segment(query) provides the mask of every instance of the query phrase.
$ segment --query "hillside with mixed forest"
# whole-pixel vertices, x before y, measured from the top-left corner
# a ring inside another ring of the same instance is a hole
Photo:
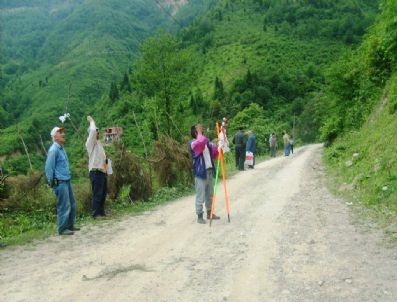
[[[397,76],[396,72],[397,54],[397,2],[392,0],[381,1],[381,12],[378,16],[375,23],[368,31],[359,47],[346,53],[337,60],[328,71],[326,85],[321,98],[322,109],[316,114],[323,117],[324,122],[320,132],[322,138],[329,146],[326,151],[326,159],[333,176],[337,178],[338,189],[358,201],[376,209],[381,215],[385,215],[393,220],[397,211],[397,163],[396,148],[397,134],[396,130],[397,124]]]
[[[205,12],[214,1],[209,0],[195,1],[191,6],[189,1],[136,0],[132,1],[120,0],[111,1],[55,0],[48,1],[36,0],[32,1],[20,0],[18,1],[2,1],[0,5],[1,35],[0,125],[3,141],[0,150],[0,155],[11,154],[20,148],[15,132],[17,123],[24,134],[28,146],[34,145],[39,133],[46,141],[48,134],[48,128],[57,121],[56,117],[67,110],[73,113],[72,118],[80,117],[99,100],[102,95],[108,92],[113,81],[120,81],[131,66],[131,62],[137,57],[141,43],[149,36],[161,28],[172,31],[190,22],[197,14]]]
[[[325,83],[325,69],[345,51],[355,46],[373,20],[377,9],[377,1],[302,1],[256,1],[224,1],[208,16],[199,20],[196,24],[180,32],[182,41],[201,52],[204,64],[203,71],[199,77],[198,86],[210,103],[210,112],[216,116],[223,115],[234,116],[248,107],[253,103],[259,105],[263,110],[262,117],[269,120],[264,124],[270,125],[267,134],[273,129],[280,133],[283,129],[291,130],[294,115],[297,123],[295,133],[304,142],[314,142],[318,137],[318,129],[322,123],[312,113],[315,94]],[[242,126],[251,127],[244,121]]]
[[[170,133],[179,141],[191,124],[199,120],[204,122],[213,132],[215,121],[225,116],[230,118],[231,133],[240,126],[253,129],[259,138],[260,152],[266,152],[266,137],[273,131],[280,133],[284,130],[292,131],[295,119],[294,135],[304,142],[313,142],[319,138],[319,131],[323,120],[314,113],[319,92],[325,85],[325,70],[344,53],[357,46],[367,28],[374,20],[378,5],[373,1],[361,1],[359,6],[356,1],[325,1],[312,3],[301,1],[233,1],[220,1],[216,7],[173,36],[159,34],[146,41],[142,47],[143,56],[136,60],[129,77],[133,90],[125,92],[125,84],[120,83],[117,98],[105,97],[100,101],[96,116],[106,124],[114,123],[125,126],[135,125],[134,111],[139,122],[144,129],[146,143],[150,145],[158,136],[159,132]],[[138,128],[129,126],[130,134],[125,142],[134,152],[143,153],[142,142],[133,138],[139,137]],[[164,63],[167,69],[165,76],[156,68]],[[163,87],[168,85],[174,86],[165,96]],[[105,113],[102,108],[110,108]],[[173,64],[165,64],[174,60]]]

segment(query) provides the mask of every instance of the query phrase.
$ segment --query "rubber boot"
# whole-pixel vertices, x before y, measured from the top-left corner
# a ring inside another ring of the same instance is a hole
[[[200,224],[206,224],[206,222],[203,218],[203,213],[199,214],[198,213],[198,217],[197,222]]]

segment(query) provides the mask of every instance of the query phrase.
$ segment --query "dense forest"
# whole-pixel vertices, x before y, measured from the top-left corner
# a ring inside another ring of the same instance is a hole
[[[128,71],[139,51],[139,47],[144,40],[160,28],[175,30],[186,24],[199,13],[208,10],[214,1],[208,0],[195,1],[194,5],[184,7],[179,5],[182,1],[146,1],[142,0],[88,1],[77,0],[67,1],[56,0],[48,1],[2,1],[0,5],[0,13],[2,29],[1,58],[1,76],[0,127],[4,143],[0,148],[0,155],[17,153],[20,147],[16,134],[16,124],[26,136],[27,145],[34,148],[35,142],[40,134],[47,141],[49,127],[57,120],[56,116],[67,110],[72,112],[72,118],[79,118],[100,99],[102,95],[107,93],[113,81],[120,81]],[[174,13],[179,20],[177,24],[170,17]],[[183,15],[178,18],[178,11]]]
[[[318,136],[318,131],[321,121],[312,121],[310,109],[313,98],[311,93],[324,83],[323,68],[343,51],[358,42],[368,26],[373,20],[378,5],[373,1],[337,1],[220,1],[214,7],[215,1],[198,1],[193,5],[184,7],[172,19],[153,2],[116,0],[95,2],[73,1],[33,1],[3,2],[2,13],[3,28],[2,71],[2,94],[0,108],[3,142],[0,154],[9,155],[22,150],[16,127],[20,128],[29,147],[36,150],[40,135],[47,142],[49,128],[64,111],[69,111],[76,124],[80,124],[83,116],[101,99],[99,108],[106,107],[106,123],[131,123],[122,114],[111,112],[141,97],[145,97],[143,87],[131,82],[126,98],[113,105],[115,97],[123,99],[118,93],[138,73],[132,74],[137,52],[145,37],[161,26],[177,30],[172,39],[189,57],[194,73],[184,74],[186,87],[170,96],[173,103],[166,114],[175,116],[176,121],[183,128],[196,118],[195,106],[208,106],[202,118],[214,120],[222,115],[234,116],[252,103],[259,104],[265,119],[277,124],[279,129],[290,126],[293,114],[297,116],[300,137],[305,141],[314,141]],[[195,19],[191,26],[185,26],[194,14],[205,12],[204,7],[209,12]],[[178,120],[178,116],[188,117],[185,122]],[[15,168],[18,172],[23,172],[23,167]],[[155,49],[158,45],[156,41],[152,41]],[[140,78],[144,79],[146,75],[141,73]],[[143,111],[140,104],[137,112]]]
[[[214,138],[215,122],[226,116],[229,120],[229,133],[233,134],[238,127],[253,130],[257,135],[259,153],[267,153],[267,138],[272,131],[280,135],[286,129],[299,143],[324,142],[329,146],[325,156],[331,172],[339,175],[341,182],[352,183],[361,192],[373,180],[367,203],[375,204],[384,199],[388,209],[395,207],[396,168],[391,146],[385,142],[394,134],[396,103],[395,90],[396,37],[397,33],[395,15],[397,4],[391,0],[376,1],[368,0],[297,0],[234,0],[174,2],[175,6],[165,6],[173,1],[53,1],[3,1],[0,10],[3,25],[1,57],[0,133],[2,142],[0,148],[1,165],[10,176],[30,177],[43,169],[45,150],[50,144],[48,132],[58,122],[58,116],[69,112],[71,118],[65,122],[68,138],[68,153],[71,159],[74,178],[84,196],[86,188],[86,156],[83,142],[87,125],[84,117],[91,114],[101,128],[115,126],[124,128],[122,145],[109,146],[108,152],[117,158],[120,154],[130,160],[130,170],[119,167],[126,174],[138,173],[142,178],[114,179],[112,195],[115,201],[125,185],[132,199],[146,198],[162,186],[171,187],[189,181],[189,161],[186,149],[190,125],[199,121],[204,124],[210,137]],[[350,170],[346,170],[345,163],[353,153],[360,153]],[[373,176],[364,171],[374,166],[381,167]],[[383,147],[389,150],[384,156],[374,156]],[[31,168],[21,139],[29,150]],[[365,136],[375,125],[378,132]],[[379,138],[383,129],[390,135]],[[370,162],[367,158],[375,158],[378,162]],[[46,192],[43,201],[51,198]]]

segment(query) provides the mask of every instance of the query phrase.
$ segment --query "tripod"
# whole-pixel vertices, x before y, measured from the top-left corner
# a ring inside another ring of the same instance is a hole
[[[220,169],[222,174],[222,179],[224,190],[225,199],[228,218],[228,222],[230,223],[230,210],[228,194],[227,190],[226,177],[224,159],[224,155],[222,147],[219,147],[219,153],[217,163],[216,174],[214,186],[214,190],[212,200],[211,210],[210,217],[210,227],[212,224],[212,220],[213,214],[215,210],[216,200],[217,187]],[[216,125],[218,141],[219,143],[219,138],[220,130],[218,122],[217,121]]]

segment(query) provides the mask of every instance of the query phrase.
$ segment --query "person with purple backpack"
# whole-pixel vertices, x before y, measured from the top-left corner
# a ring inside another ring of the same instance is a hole
[[[204,202],[207,213],[207,219],[210,219],[213,192],[215,169],[214,160],[216,160],[218,156],[218,149],[216,145],[211,143],[209,139],[204,136],[202,125],[196,124],[191,127],[191,135],[193,139],[189,143],[189,147],[193,160],[193,170],[195,178],[195,188],[196,194],[195,205],[196,213],[198,218],[197,221],[200,224],[205,224],[206,222],[203,217],[203,204]],[[219,219],[221,218],[213,213],[212,219]]]

